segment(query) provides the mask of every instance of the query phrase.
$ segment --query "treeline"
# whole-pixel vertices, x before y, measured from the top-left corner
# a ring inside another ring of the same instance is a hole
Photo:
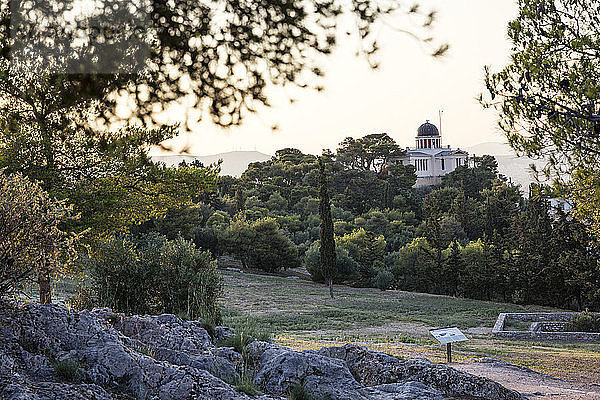
[[[468,166],[462,166],[444,177],[441,186],[417,190],[413,188],[416,178],[413,166],[389,166],[388,160],[402,152],[395,142],[385,134],[345,139],[335,153],[324,153],[336,237],[338,272],[335,282],[353,285],[390,288],[527,304],[531,303],[578,309],[598,309],[600,301],[600,279],[598,247],[583,225],[569,217],[561,208],[552,207],[540,187],[532,186],[529,200],[523,197],[519,188],[498,173],[496,160],[492,156],[473,157]],[[164,215],[131,228],[135,234],[157,232],[171,239],[181,236],[216,255],[235,255],[245,266],[270,271],[305,266],[315,281],[323,280],[319,265],[318,158],[295,149],[282,149],[269,161],[252,163],[240,178],[221,176],[214,190],[206,192],[194,199],[195,204],[170,210]]]

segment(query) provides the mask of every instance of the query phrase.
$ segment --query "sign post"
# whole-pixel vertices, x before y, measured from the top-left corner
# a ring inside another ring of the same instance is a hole
[[[456,327],[448,327],[450,328],[445,328],[430,330],[430,333],[442,344],[446,344],[447,356],[447,362],[450,363],[452,362],[451,345],[454,342],[459,342],[468,340],[466,336]]]

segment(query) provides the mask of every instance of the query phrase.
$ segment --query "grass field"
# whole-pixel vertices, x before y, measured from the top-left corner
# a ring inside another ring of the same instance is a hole
[[[444,361],[445,349],[436,343],[429,334],[429,329],[448,326],[456,326],[465,331],[471,340],[456,344],[455,361],[459,362],[484,357],[493,357],[559,377],[589,383],[600,382],[600,344],[564,344],[498,340],[491,335],[491,330],[500,312],[519,312],[552,311],[548,308],[533,306],[529,307],[424,294],[340,286],[335,287],[336,299],[330,300],[326,286],[294,278],[225,271],[226,295],[224,301],[224,324],[241,328],[267,330],[280,343],[298,349],[310,349],[355,342],[399,356],[424,356],[435,361]]]

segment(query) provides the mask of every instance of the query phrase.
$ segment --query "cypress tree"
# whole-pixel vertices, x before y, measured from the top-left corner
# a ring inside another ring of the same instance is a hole
[[[332,220],[330,203],[325,172],[325,164],[320,157],[319,162],[320,173],[319,176],[319,204],[320,226],[320,261],[323,274],[329,288],[331,298],[334,299],[333,288],[333,280],[337,272],[333,222]]]

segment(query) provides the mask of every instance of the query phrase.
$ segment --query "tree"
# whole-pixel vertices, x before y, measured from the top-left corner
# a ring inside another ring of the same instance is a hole
[[[600,270],[598,262],[600,249],[598,243],[590,234],[584,225],[568,216],[561,208],[554,226],[552,244],[554,250],[558,256],[556,260],[560,273],[559,280],[561,277],[560,294],[555,290],[550,295],[561,300],[563,306],[571,307],[573,301],[578,310],[593,309],[600,310]]]
[[[522,198],[520,194],[519,187],[500,181],[495,181],[491,189],[485,189],[481,194],[483,198],[482,207],[482,215],[484,219],[484,233],[491,239],[499,238],[501,240],[509,236],[508,232],[513,221],[518,218],[518,213],[522,205]]]
[[[456,241],[452,241],[449,246],[444,252],[444,257],[445,261],[442,270],[439,271],[441,284],[444,288],[444,292],[450,295],[455,296],[459,295],[458,291],[460,276],[463,269],[463,265],[461,255],[462,248]]]
[[[370,134],[358,139],[353,139],[352,137],[348,137],[341,142],[337,151],[337,161],[341,162],[346,168],[367,171],[372,171],[376,173],[381,173],[384,168],[388,165],[391,159],[403,155],[404,153],[393,139],[385,132],[380,134]]]
[[[238,256],[245,268],[249,266],[268,272],[274,272],[280,269],[296,268],[299,264],[297,248],[291,241],[280,229],[274,218],[262,218],[250,223],[242,216],[238,215],[231,223],[228,229],[221,233],[221,246],[223,251]]]
[[[8,175],[0,169],[0,240],[0,297],[8,295],[22,288],[22,286],[37,276],[41,304],[51,303],[50,276],[59,268],[67,266],[74,255],[73,239],[60,229],[60,224],[73,215],[63,201],[54,200],[36,184],[18,174]]]
[[[470,298],[485,300],[493,300],[495,296],[499,295],[503,287],[501,278],[504,278],[500,267],[491,253],[495,250],[481,240],[468,243],[465,247],[461,249],[460,260],[463,267],[458,272],[459,290],[461,295]],[[518,289],[513,286],[510,290]]]
[[[459,166],[453,171],[443,176],[442,181],[444,186],[449,187],[457,188],[463,191],[466,197],[474,199],[481,200],[481,192],[485,189],[491,188],[493,181],[498,178],[497,162],[493,156],[483,155],[482,157],[472,157],[473,167],[463,166]]]
[[[347,250],[352,258],[358,262],[360,266],[360,284],[367,285],[376,274],[377,272],[374,266],[375,262],[383,262],[386,249],[386,245],[385,236],[366,231],[362,227],[339,238],[337,244]]]
[[[418,292],[430,292],[433,286],[432,282],[437,271],[434,261],[434,251],[424,237],[418,237],[398,251],[397,255],[391,267],[391,271],[395,278],[396,285],[399,289]]]
[[[345,169],[334,174],[333,178],[332,189],[333,193],[337,193],[333,197],[333,203],[337,206],[350,211],[355,214],[361,214],[373,208],[385,209],[385,193],[386,181],[382,179],[378,179],[374,172],[351,169]]]
[[[251,163],[242,175],[241,180],[245,187],[249,189],[257,189],[257,196],[266,203],[272,194],[276,192],[286,201],[288,206],[295,204],[302,198],[308,196],[316,196],[316,184],[317,160],[315,156],[303,153],[296,149],[287,148],[277,151],[273,159],[263,162],[257,162]]]
[[[336,246],[336,275],[333,280],[333,283],[342,283],[350,281],[351,282],[356,280],[358,276],[359,265],[349,254],[347,250],[339,246]],[[319,242],[314,242],[306,251],[304,260],[306,268],[314,282],[324,283],[328,284],[327,278],[324,274],[320,259],[320,246]]]
[[[557,187],[563,196],[572,198],[575,202],[574,212],[587,221],[596,234],[600,234],[600,218],[597,213],[590,213],[590,207],[597,210],[600,206],[598,169],[598,156],[600,152],[600,117],[599,113],[600,83],[600,28],[598,22],[600,13],[595,0],[520,0],[519,5],[519,16],[509,24],[508,34],[513,43],[513,52],[510,63],[499,72],[486,71],[487,95],[480,100],[484,106],[495,108],[500,118],[499,124],[505,133],[511,146],[519,152],[531,157],[544,159],[548,162],[542,173],[557,180]],[[569,175],[573,180],[562,179]]]
[[[102,0],[87,14],[80,13],[75,0],[59,2],[43,0],[34,2],[20,2],[0,9],[0,61],[6,71],[14,60],[20,69],[25,62],[37,74],[36,67],[47,68],[51,65],[53,95],[50,110],[65,109],[75,104],[79,116],[86,116],[85,106],[97,103],[98,115],[104,122],[117,118],[115,94],[119,94],[133,102],[133,114],[127,118],[134,118],[147,125],[161,122],[157,115],[185,97],[193,100],[193,107],[205,111],[196,117],[189,116],[184,122],[186,127],[208,113],[215,123],[226,126],[240,123],[245,114],[268,102],[266,87],[270,85],[291,85],[320,88],[322,55],[330,54],[337,44],[337,34],[344,16],[351,15],[357,20],[352,32],[360,43],[360,51],[374,67],[377,44],[371,26],[382,18],[405,13],[422,18],[411,33],[429,46],[431,42],[428,32],[435,18],[435,13],[422,12],[420,8],[403,2],[382,3],[374,0],[358,0],[349,4],[339,1],[299,2],[266,1],[259,3],[247,3],[231,0],[219,3],[200,3],[192,0],[152,1],[139,7],[117,0]],[[10,73],[2,76],[1,91],[13,95]],[[432,54],[437,57],[445,52],[447,45],[432,48]],[[37,52],[32,60],[31,47]]]
[[[333,286],[333,282],[337,274],[336,253],[336,249],[334,237],[334,231],[327,185],[325,166],[323,159],[319,159],[319,206],[320,228],[320,262],[322,273],[328,285],[331,299],[334,299]]]
[[[43,125],[34,120],[35,111],[28,106],[18,107],[11,103],[12,113],[0,115],[0,168],[4,167],[9,172],[19,172],[40,184],[50,195],[59,199],[67,199],[80,218],[69,222],[64,228],[70,231],[81,232],[91,228],[87,236],[91,240],[115,230],[121,230],[165,213],[169,208],[178,207],[191,203],[193,197],[214,187],[218,173],[218,167],[197,168],[192,166],[168,167],[153,163],[148,155],[149,146],[158,143],[166,137],[168,130],[148,130],[132,127],[125,128],[115,132],[107,132],[91,135],[89,131],[71,126],[62,127]],[[27,90],[25,86],[19,90]]]
[[[188,240],[192,238],[192,232],[196,227],[202,223],[207,223],[204,216],[202,207],[195,205],[186,206],[168,209],[163,216],[149,221],[148,224],[153,226],[149,230],[155,231],[165,236],[168,240],[173,240],[180,236]],[[134,231],[139,232],[144,231],[143,225],[138,227],[134,227]]]

